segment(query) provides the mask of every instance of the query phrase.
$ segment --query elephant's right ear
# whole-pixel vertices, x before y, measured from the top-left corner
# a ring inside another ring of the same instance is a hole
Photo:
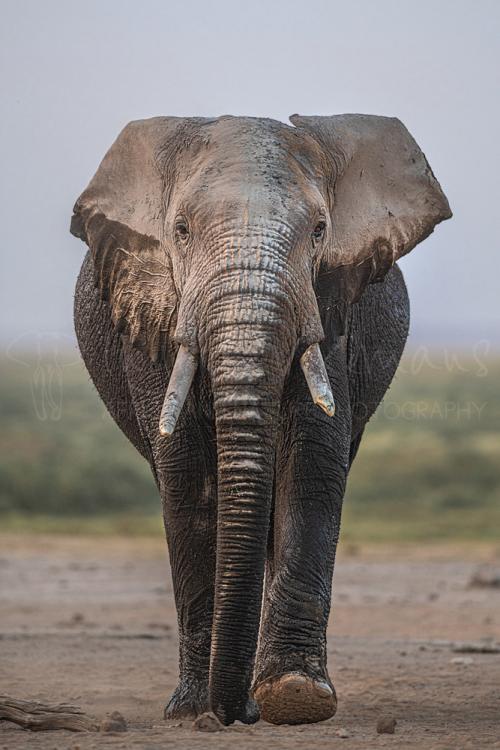
[[[152,360],[156,361],[165,355],[171,331],[175,326],[177,299],[171,271],[171,261],[163,238],[164,204],[169,187],[164,176],[164,169],[175,150],[177,132],[185,121],[181,118],[159,117],[128,124],[106,154],[90,184],[77,201],[71,223],[71,233],[85,241],[90,249],[94,264],[97,285],[103,299],[109,302],[113,321],[135,346],[147,352]]]

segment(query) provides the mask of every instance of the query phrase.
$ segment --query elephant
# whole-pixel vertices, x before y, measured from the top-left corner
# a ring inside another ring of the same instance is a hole
[[[395,374],[409,331],[409,303],[403,276],[396,262],[452,215],[449,204],[419,146],[398,118],[350,114],[329,116],[291,116],[289,124],[264,117],[159,117],[131,122],[122,130],[74,207],[70,231],[89,246],[76,285],[74,319],[79,348],[90,376],[113,419],[150,465],[161,497],[179,628],[179,682],[165,710],[166,719],[194,717],[211,710],[223,725],[262,719],[279,725],[315,722],[333,717],[338,702],[326,659],[326,627],[330,611],[333,570],[347,477],[366,426]]]

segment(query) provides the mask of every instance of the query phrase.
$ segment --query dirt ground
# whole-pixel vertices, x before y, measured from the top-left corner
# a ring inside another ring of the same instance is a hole
[[[500,748],[500,653],[456,652],[462,642],[491,645],[500,641],[500,588],[470,586],[474,573],[500,568],[500,547],[365,548],[344,547],[338,559],[329,634],[329,667],[338,693],[339,707],[336,718],[320,724],[296,727],[268,725],[262,721],[250,728],[238,724],[215,734],[196,732],[189,722],[164,723],[161,713],[177,679],[177,633],[171,583],[164,543],[156,539],[85,538],[0,535],[0,692],[17,698],[77,704],[98,718],[118,709],[129,723],[127,734],[72,733],[65,731],[32,733],[0,721],[0,748],[86,749],[91,748],[233,748],[324,748],[342,746],[351,750],[380,748],[465,749]],[[375,733],[378,718],[388,715],[398,719],[394,735]]]

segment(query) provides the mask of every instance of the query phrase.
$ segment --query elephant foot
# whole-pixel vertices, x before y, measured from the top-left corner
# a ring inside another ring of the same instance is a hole
[[[164,718],[167,720],[173,720],[194,719],[198,716],[209,710],[208,695],[208,684],[206,680],[191,677],[181,679],[164,711]]]
[[[278,677],[268,679],[258,685],[254,690],[254,697],[259,706],[262,719],[273,724],[295,724],[314,723],[331,718],[336,712],[337,702],[334,688],[325,681],[312,678],[300,672],[289,672]]]

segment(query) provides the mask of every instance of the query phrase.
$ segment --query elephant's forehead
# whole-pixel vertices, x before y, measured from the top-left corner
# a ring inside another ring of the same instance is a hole
[[[294,173],[301,167],[306,170],[314,169],[314,155],[311,151],[311,143],[306,143],[294,128],[274,120],[262,118],[242,118],[229,116],[220,118],[203,128],[204,153],[206,170],[210,171],[219,167],[248,170],[266,174],[270,172],[285,174]],[[200,154],[202,161],[204,154]]]
[[[279,141],[286,138],[295,129],[274,119],[263,118],[223,116],[202,125],[202,131],[207,143],[218,144],[234,144],[244,149],[246,145],[257,141],[262,143],[274,140]]]
[[[271,209],[297,209],[297,202],[305,205],[311,203],[316,204],[320,196],[317,187],[321,177],[309,146],[288,126],[273,120],[250,118],[224,117],[205,126],[200,141],[192,146],[181,161],[184,198],[196,201],[202,199],[205,206],[224,203],[234,205],[243,202],[250,210],[262,208],[266,205]]]

